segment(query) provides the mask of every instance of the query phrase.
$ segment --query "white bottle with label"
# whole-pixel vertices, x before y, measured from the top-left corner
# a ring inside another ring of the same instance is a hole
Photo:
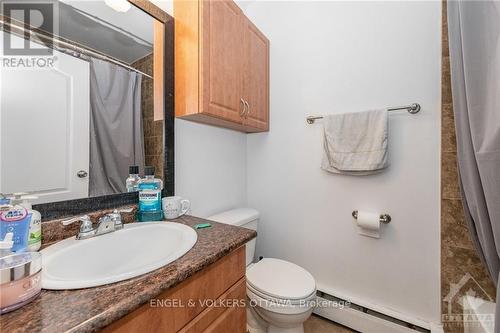
[[[31,200],[39,199],[38,197],[29,195],[24,195],[20,197],[21,201],[20,205],[27,209],[32,215],[29,228],[28,245],[28,251],[33,252],[38,251],[41,246],[42,235],[41,224],[41,216],[40,212],[32,209],[32,205]]]

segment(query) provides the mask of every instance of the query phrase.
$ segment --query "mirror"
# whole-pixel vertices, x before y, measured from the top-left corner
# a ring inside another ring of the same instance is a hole
[[[35,2],[2,1],[0,46],[2,53],[0,68],[0,193],[26,192],[39,197],[34,203],[45,203],[125,193],[136,189],[125,187],[130,166],[138,166],[141,177],[145,166],[154,166],[156,177],[164,179],[165,150],[164,97],[164,23],[126,0],[82,1],[65,0],[39,3]]]

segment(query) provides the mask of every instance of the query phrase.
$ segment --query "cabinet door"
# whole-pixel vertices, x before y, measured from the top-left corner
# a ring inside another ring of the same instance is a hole
[[[243,42],[244,30],[244,17],[240,9],[232,0],[219,0],[217,1],[201,1],[202,25],[203,36],[201,42],[201,48],[203,53],[200,71],[202,80],[201,92],[201,112],[220,118],[241,124],[242,120],[240,113],[243,108],[241,100],[243,91],[242,82],[244,63],[244,52],[245,46]]]
[[[246,309],[243,307],[231,307],[224,311],[203,333],[246,333]]]
[[[251,21],[245,18],[245,37],[246,51],[245,58],[246,60],[244,82],[244,97],[248,103],[248,110],[244,122],[251,132],[253,128],[257,131],[267,131],[269,128],[269,41],[257,28]]]
[[[246,325],[246,312],[245,307],[236,307],[232,313],[238,313],[234,315],[225,315],[223,319],[216,319],[234,308],[209,307],[211,300],[230,299],[244,300],[246,296],[245,269],[245,246],[242,246],[171,289],[168,289],[154,298],[159,306],[152,306],[149,302],[103,329],[102,333],[147,333],[152,332],[171,333],[178,332],[199,333],[204,332],[207,327],[217,326],[219,322],[227,320],[232,325],[238,328],[227,333],[245,333],[238,327]]]
[[[246,296],[246,282],[245,278],[242,278],[227,291],[217,300],[217,304],[211,306],[207,308],[194,319],[181,329],[178,333],[198,333],[202,332],[206,333],[206,330],[210,328],[212,331],[214,326],[220,326],[219,321],[226,321],[229,319],[221,320],[217,319],[222,316],[227,317],[228,315],[226,312],[230,310],[234,307],[241,307],[237,313],[237,315],[231,315],[234,320],[241,320],[240,322],[236,322],[237,327],[232,327],[235,329],[228,328],[230,333],[245,332],[246,316],[245,304]],[[244,318],[240,318],[241,315],[245,316]]]

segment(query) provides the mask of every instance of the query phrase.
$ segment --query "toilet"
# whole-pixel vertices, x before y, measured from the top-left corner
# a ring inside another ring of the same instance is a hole
[[[248,302],[251,306],[247,307],[247,325],[249,333],[304,333],[303,324],[310,316],[313,310],[313,305],[316,298],[316,285],[313,276],[305,269],[288,261],[271,258],[265,258],[253,264],[256,240],[254,239],[246,244],[246,277]],[[208,219],[218,222],[248,228],[257,231],[259,212],[250,208],[239,208],[211,216]]]

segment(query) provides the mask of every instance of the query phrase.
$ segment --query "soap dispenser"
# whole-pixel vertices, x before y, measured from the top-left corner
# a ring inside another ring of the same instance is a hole
[[[31,219],[29,229],[28,250],[34,252],[39,250],[41,246],[42,235],[41,222],[41,214],[36,210],[32,209],[32,200],[38,199],[38,196],[28,195],[24,195],[20,197],[22,201],[20,205],[26,209],[31,213]]]
[[[37,211],[32,208],[32,200],[38,199],[38,197],[25,192],[18,192],[12,194],[10,201],[12,205],[18,205],[26,209],[31,216],[29,228],[28,245],[28,251],[34,252],[39,250],[41,246],[42,233],[41,226],[41,214]]]
[[[0,212],[0,239],[5,239],[8,233],[12,233],[13,237],[12,252],[23,252],[28,250],[29,227],[32,215],[28,210],[20,205],[14,205],[11,204],[7,205],[2,205]]]

